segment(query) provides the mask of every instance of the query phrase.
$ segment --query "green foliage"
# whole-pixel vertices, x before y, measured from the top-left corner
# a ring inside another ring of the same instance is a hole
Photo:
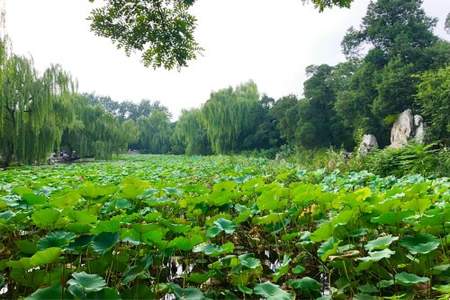
[[[219,154],[234,152],[242,150],[242,142],[254,129],[254,125],[256,122],[256,117],[253,113],[258,107],[259,94],[255,83],[251,82],[239,86],[235,89],[231,88],[225,89],[212,93],[210,99],[206,102],[202,108],[202,115],[204,124],[211,147],[214,153]]]
[[[438,154],[442,152],[444,158],[449,152],[445,150],[440,151],[433,145],[410,144],[401,149],[389,148],[372,153],[362,160],[361,169],[366,169],[376,174],[383,176],[395,175],[396,176],[404,176],[408,174],[413,174],[417,173],[425,175],[433,175],[433,174],[445,176],[445,170],[449,165],[445,166],[445,162],[441,160],[441,155]],[[444,168],[444,172],[439,172]]]
[[[14,161],[28,164],[46,162],[49,153],[53,150],[55,145],[59,145],[64,127],[60,125],[72,122],[73,116],[71,108],[72,95],[75,90],[75,84],[70,75],[57,66],[53,66],[48,69],[40,77],[35,69],[31,60],[9,53],[5,46],[6,42],[0,39],[0,156],[6,166]]]
[[[173,137],[175,140],[174,145],[179,141],[181,149],[175,152],[184,153],[190,155],[200,155],[209,154],[211,150],[210,149],[209,143],[205,128],[202,119],[202,114],[201,110],[194,109],[192,110],[183,110],[181,115],[176,124]]]
[[[29,299],[67,298],[86,299],[123,299],[134,298],[157,299],[172,296],[189,299],[222,299],[227,295],[239,298],[294,299],[315,299],[321,296],[323,288],[329,289],[333,298],[345,299],[360,298],[362,294],[393,297],[423,298],[425,286],[430,299],[438,298],[446,293],[449,266],[446,256],[448,252],[449,178],[429,179],[414,174],[403,178],[376,176],[366,171],[345,175],[324,170],[304,171],[294,164],[274,162],[266,159],[222,156],[204,157],[129,155],[116,161],[46,167],[22,167],[3,171],[0,181],[0,286],[8,286],[3,298],[14,299],[30,295]],[[71,205],[61,206],[61,199],[67,199]],[[81,181],[80,176],[88,178],[90,182]]]
[[[420,82],[418,86],[417,100],[421,108],[421,111],[428,122],[429,126],[428,130],[432,138],[441,140],[448,144],[450,143],[450,73],[450,66],[448,66],[443,68],[423,73],[420,77]]]
[[[127,54],[137,51],[141,52],[143,61],[146,66],[161,67],[168,69],[184,67],[191,60],[195,59],[201,49],[195,40],[193,35],[196,27],[196,18],[188,12],[189,7],[193,4],[193,0],[152,1],[148,0],[142,1],[135,0],[131,1],[108,1],[103,2],[101,7],[92,10],[90,18],[91,24],[91,30],[100,36],[110,38],[119,48],[123,48]]]
[[[140,117],[137,121],[137,125],[139,129],[139,143],[141,150],[145,153],[149,153],[158,154],[167,153],[170,149],[170,138],[172,133],[172,129],[170,125],[170,118],[169,114],[163,111],[155,110],[149,116],[145,117]]]

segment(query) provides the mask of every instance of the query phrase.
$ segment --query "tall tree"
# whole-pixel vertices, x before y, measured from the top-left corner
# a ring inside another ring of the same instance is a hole
[[[167,153],[170,149],[170,139],[172,134],[171,129],[170,122],[170,118],[169,114],[163,111],[159,110],[155,110],[148,116],[143,116],[139,117],[137,121],[137,125],[139,129],[139,146],[142,151],[146,153],[159,154]]]
[[[191,110],[183,110],[181,115],[179,119],[176,124],[174,132],[174,140],[179,141],[183,148],[180,152],[190,155],[200,155],[209,154],[211,150],[210,148],[206,130],[202,121],[202,112],[198,109]]]
[[[0,154],[5,165],[13,161],[30,164],[43,162],[54,149],[58,147],[65,127],[70,123],[72,118],[71,105],[72,96],[75,90],[75,85],[69,75],[57,66],[53,66],[44,72],[43,76],[39,77],[36,72],[31,61],[23,57],[8,54],[2,41],[0,54],[1,58],[0,66]]]
[[[418,86],[418,90],[417,99],[422,112],[429,125],[430,138],[443,141],[448,145],[450,145],[450,66],[446,66],[436,71],[434,70],[423,73],[420,77],[420,82]]]
[[[202,108],[202,112],[204,123],[211,146],[214,153],[228,153],[242,150],[242,146],[241,142],[254,131],[255,117],[252,113],[258,106],[259,94],[255,82],[249,82],[239,86],[235,89],[229,88],[212,93],[210,99],[206,102]]]
[[[283,143],[295,145],[295,135],[299,118],[299,106],[297,97],[294,95],[289,95],[279,99],[275,102],[270,110],[270,113],[274,118],[276,122],[276,126],[280,133],[281,138]]]

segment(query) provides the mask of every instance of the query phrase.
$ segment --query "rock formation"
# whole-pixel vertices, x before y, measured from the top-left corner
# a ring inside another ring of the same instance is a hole
[[[363,156],[364,156],[373,151],[377,149],[378,149],[378,144],[377,140],[375,136],[371,134],[365,134],[363,137],[359,147],[359,154]]]
[[[425,135],[425,128],[422,116],[418,115],[413,115],[411,109],[407,109],[399,115],[398,119],[394,124],[391,131],[391,138],[390,136],[391,143],[390,148],[400,148],[408,144],[409,141],[413,140],[419,143],[423,143]]]

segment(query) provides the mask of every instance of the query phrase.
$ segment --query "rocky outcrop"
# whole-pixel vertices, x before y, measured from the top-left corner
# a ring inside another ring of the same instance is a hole
[[[371,152],[379,148],[377,140],[375,136],[371,134],[365,134],[363,137],[359,147],[359,154],[363,156],[364,156]]]
[[[391,130],[391,138],[390,136],[391,143],[390,148],[400,148],[408,144],[409,141],[413,140],[419,143],[423,143],[425,135],[425,128],[422,116],[413,114],[411,109],[407,109],[399,115]]]

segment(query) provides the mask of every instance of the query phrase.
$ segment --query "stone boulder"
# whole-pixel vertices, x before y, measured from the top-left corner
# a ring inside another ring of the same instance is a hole
[[[400,148],[408,144],[409,141],[413,140],[419,143],[423,143],[425,135],[425,128],[422,116],[413,114],[411,109],[407,109],[399,115],[391,130],[391,135],[390,139],[391,143],[390,148]]]
[[[359,147],[359,154],[363,156],[364,156],[371,152],[379,148],[377,140],[375,136],[371,134],[365,134],[363,137]]]

